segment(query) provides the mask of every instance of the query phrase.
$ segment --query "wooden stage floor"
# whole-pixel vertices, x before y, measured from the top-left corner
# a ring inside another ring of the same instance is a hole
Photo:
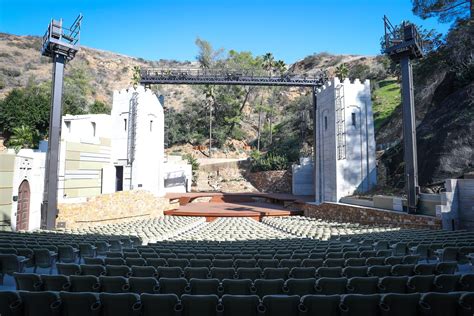
[[[285,194],[245,193],[234,193],[230,194],[224,193],[184,193],[182,194],[168,194],[166,197],[175,202],[179,201],[179,205],[176,209],[165,211],[164,214],[174,216],[195,216],[206,217],[206,221],[212,221],[219,217],[248,217],[259,221],[266,216],[282,216],[301,215],[304,213],[297,208],[301,204],[312,200],[311,196],[296,196]]]

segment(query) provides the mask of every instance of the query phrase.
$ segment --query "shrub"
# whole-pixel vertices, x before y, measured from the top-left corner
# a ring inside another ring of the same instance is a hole
[[[188,153],[189,154],[185,154],[181,157],[185,160],[192,166],[192,181],[193,185],[195,185],[197,180],[197,174],[200,165],[198,161],[195,157]]]
[[[288,160],[285,156],[276,154],[270,152],[263,156],[252,161],[251,171],[255,172],[262,171],[283,170],[287,169],[289,164]]]

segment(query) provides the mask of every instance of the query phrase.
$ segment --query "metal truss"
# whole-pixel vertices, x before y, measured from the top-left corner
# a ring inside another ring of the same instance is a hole
[[[161,84],[203,84],[226,85],[241,85],[264,86],[289,86],[312,87],[318,87],[323,85],[327,80],[327,73],[320,71],[313,75],[297,75],[292,73],[274,74],[273,72],[261,71],[235,70],[221,69],[142,69],[140,73],[141,78],[140,82],[142,85]]]

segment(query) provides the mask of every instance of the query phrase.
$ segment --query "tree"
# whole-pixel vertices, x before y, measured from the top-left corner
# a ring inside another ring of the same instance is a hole
[[[36,85],[30,82],[23,88],[16,88],[10,91],[3,100],[0,101],[0,130],[7,140],[13,133],[15,128],[23,126],[38,131],[39,135],[43,136],[47,135],[49,124],[50,94],[50,84],[44,84]]]
[[[262,65],[263,69],[270,72],[270,74],[271,74],[274,68],[275,61],[272,53],[267,53],[263,56]]]
[[[140,73],[141,69],[139,66],[134,66],[132,70],[132,76],[130,84],[135,88],[139,85],[141,77]]]
[[[198,37],[195,41],[196,46],[197,46],[199,51],[197,56],[196,57],[196,58],[199,63],[201,68],[206,68],[204,69],[212,68],[219,59],[222,53],[223,53],[223,49],[215,50],[209,42]]]
[[[14,148],[17,154],[21,148],[35,148],[38,143],[38,132],[30,127],[23,125],[22,126],[13,128],[13,134],[8,141],[8,145]]]
[[[471,0],[412,0],[413,7],[412,10],[415,15],[419,16],[423,19],[425,19],[433,17],[437,17],[439,22],[444,23],[453,21],[459,19],[468,19],[470,16],[470,10]]]
[[[89,106],[88,113],[93,114],[110,114],[111,110],[104,102],[97,100],[95,100],[94,103],[93,103]]]
[[[283,60],[279,60],[274,63],[274,68],[276,72],[277,72],[281,75],[283,75],[287,68],[287,67],[284,61]]]
[[[346,64],[344,63],[343,63],[338,66],[337,66],[335,70],[335,75],[342,81],[346,79],[344,78],[347,78],[349,71],[349,70]]]

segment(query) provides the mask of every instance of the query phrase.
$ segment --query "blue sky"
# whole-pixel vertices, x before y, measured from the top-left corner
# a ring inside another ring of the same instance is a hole
[[[0,31],[21,35],[42,35],[51,19],[63,17],[66,25],[71,24],[80,11],[84,16],[81,38],[82,45],[148,59],[194,60],[197,52],[194,42],[198,36],[211,42],[214,47],[252,52],[258,56],[271,51],[276,58],[291,63],[313,53],[326,51],[331,53],[375,55],[379,53],[379,40],[383,32],[382,16],[386,13],[394,24],[406,19],[422,24],[425,28],[434,28],[445,34],[450,25],[440,24],[434,19],[422,21],[411,13],[411,0],[275,0],[271,1],[257,0],[160,0],[150,1],[94,0],[53,1],[49,0],[0,0]]]

